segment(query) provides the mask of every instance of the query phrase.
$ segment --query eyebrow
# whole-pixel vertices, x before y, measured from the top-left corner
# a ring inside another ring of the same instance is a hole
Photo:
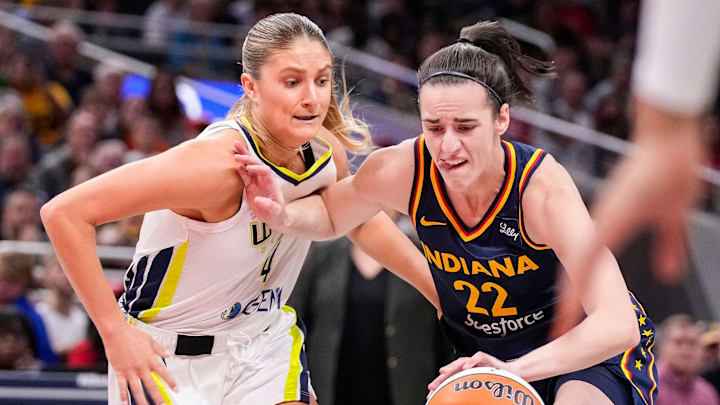
[[[285,67],[287,68],[283,68],[280,72],[282,73],[290,71],[291,72],[295,72],[302,73],[306,72],[306,70],[301,68],[295,67]],[[320,72],[331,69],[332,65],[331,64],[327,64],[322,68],[317,71],[321,71]]]
[[[477,119],[467,118],[456,118],[452,121],[459,123],[478,122],[478,120]],[[432,124],[436,124],[440,122],[440,120],[438,119],[424,119],[421,121],[426,122]]]

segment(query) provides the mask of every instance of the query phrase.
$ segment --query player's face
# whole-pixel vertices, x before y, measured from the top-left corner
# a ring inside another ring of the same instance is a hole
[[[304,37],[300,37],[294,41],[290,48],[276,52],[261,69],[259,80],[254,81],[252,100],[256,103],[258,117],[266,128],[285,145],[299,147],[317,135],[327,113],[332,91],[332,57],[322,42]]]
[[[492,104],[487,101],[487,92],[478,84],[469,81],[456,85],[429,85],[422,88],[419,95],[420,113],[427,146],[448,188],[458,191],[469,190],[493,162],[492,158],[502,154],[499,137],[506,131],[509,120],[508,105],[503,106],[500,113],[494,114]]]

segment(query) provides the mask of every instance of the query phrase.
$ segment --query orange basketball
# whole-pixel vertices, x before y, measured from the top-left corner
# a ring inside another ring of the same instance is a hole
[[[539,395],[530,384],[510,372],[489,367],[477,367],[460,372],[448,378],[432,393],[426,405],[544,405]]]

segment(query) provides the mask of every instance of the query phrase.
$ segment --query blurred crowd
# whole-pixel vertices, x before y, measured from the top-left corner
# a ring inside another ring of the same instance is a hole
[[[79,0],[23,0],[27,6],[42,5],[131,14],[145,17],[145,29],[139,36],[138,46],[159,48],[224,44],[239,50],[244,37],[226,38],[199,35],[168,29],[188,20],[249,26],[272,12],[293,11],[305,14],[320,25],[330,39],[413,69],[438,48],[455,41],[460,28],[482,18],[509,18],[548,34],[555,42],[556,80],[535,82],[538,109],[565,120],[596,129],[623,139],[629,137],[629,88],[638,12],[638,0],[419,0],[300,0],[164,0],[148,1]],[[175,90],[177,74],[198,76],[225,73],[237,79],[236,65],[204,61],[202,53],[170,52],[152,82],[147,96],[123,97],[122,88],[126,72],[120,62],[110,59],[94,66],[80,56],[78,46],[87,35],[98,35],[99,29],[73,23],[71,11],[68,20],[49,24],[52,34],[48,43],[33,42],[0,26],[0,240],[46,241],[39,217],[39,205],[66,189],[121,165],[158,153],[195,136],[207,123],[187,119]],[[104,369],[106,365],[99,337],[84,313],[52,253],[39,259],[17,254],[1,254],[0,265],[0,369]],[[719,326],[707,327],[683,316],[669,319],[658,340],[661,380],[686,388],[690,381],[698,381],[703,393],[712,396],[709,386],[720,387]],[[598,150],[517,122],[511,127],[512,136],[522,141],[542,144],[568,165],[596,165],[590,170],[603,175],[607,168]],[[347,253],[343,259],[351,270],[341,282],[375,292],[376,311],[393,311],[395,303],[376,293],[399,288],[381,271],[344,245],[330,249]],[[135,245],[143,217],[134,217],[98,228],[98,244],[128,246]],[[405,84],[383,79],[373,97],[402,108],[415,102],[395,90]],[[713,165],[720,168],[719,128],[717,114],[708,120],[708,137]],[[396,330],[391,324],[375,325],[380,338],[391,342]],[[394,369],[403,365],[401,354],[373,360]],[[342,316],[362,316],[356,305],[363,301],[348,290],[349,300],[356,299]],[[356,342],[333,342],[337,359],[353,354],[344,345]],[[447,358],[445,352],[435,354],[432,371]],[[343,318],[328,320],[339,329],[334,336],[342,336]],[[312,302],[300,294],[294,299],[312,311]],[[434,341],[437,330],[427,326],[426,340]],[[528,52],[543,56],[542,51],[523,43]],[[326,322],[328,314],[316,314],[314,323]],[[372,268],[371,276],[357,277],[363,268]],[[314,280],[329,276],[308,269]],[[107,28],[102,35],[128,34]],[[311,281],[299,282],[299,288],[312,288]],[[336,385],[333,389],[341,393],[352,388]],[[392,370],[378,378],[394,379]],[[435,323],[431,310],[422,316]],[[704,371],[710,383],[697,377]],[[408,295],[407,303],[420,298]]]

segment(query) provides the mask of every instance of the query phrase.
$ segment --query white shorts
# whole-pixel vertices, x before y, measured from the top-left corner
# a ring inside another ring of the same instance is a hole
[[[304,345],[305,329],[292,307],[284,306],[282,311],[273,311],[267,315],[275,317],[267,330],[254,337],[250,337],[241,332],[232,332],[214,335],[210,354],[196,355],[174,355],[164,359],[167,369],[177,383],[180,393],[175,393],[163,382],[156,378],[166,404],[218,405],[222,404],[241,405],[270,405],[297,401],[310,404],[310,395],[316,396],[311,386]],[[170,353],[175,353],[178,347],[178,334],[148,325],[134,319],[129,319],[130,323],[149,334]],[[110,366],[108,390],[109,405],[121,405],[117,377]]]

